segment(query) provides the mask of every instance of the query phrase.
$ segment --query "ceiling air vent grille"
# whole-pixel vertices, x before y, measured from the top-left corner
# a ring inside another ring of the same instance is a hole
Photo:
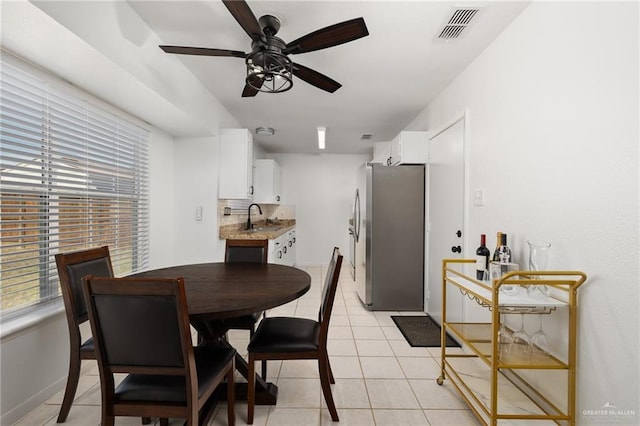
[[[361,140],[371,140],[373,138],[373,134],[364,134],[361,136]]]
[[[477,8],[460,8],[454,10],[452,15],[441,30],[437,38],[443,40],[451,40],[459,38],[463,32],[470,24],[479,11]]]

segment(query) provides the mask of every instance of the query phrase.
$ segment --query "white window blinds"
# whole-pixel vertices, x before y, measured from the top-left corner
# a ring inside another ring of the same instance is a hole
[[[0,98],[0,208],[1,220],[0,253],[1,303],[3,313],[58,297],[60,293],[54,254],[105,245],[109,246],[116,275],[120,276],[145,268],[148,262],[149,243],[148,162],[148,130],[108,112],[51,83],[50,78],[5,61],[4,54],[1,61]]]

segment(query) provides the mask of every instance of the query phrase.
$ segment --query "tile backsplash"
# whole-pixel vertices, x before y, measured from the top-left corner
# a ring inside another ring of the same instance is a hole
[[[218,223],[220,227],[229,225],[246,223],[247,219],[247,212],[248,206],[253,202],[250,200],[240,200],[222,199],[218,201]],[[259,204],[264,214],[260,215],[257,208],[253,207],[251,211],[251,216],[252,222],[262,221],[267,219],[272,220],[295,219],[295,206],[291,205],[275,204]],[[230,214],[225,215],[225,208],[229,208]]]

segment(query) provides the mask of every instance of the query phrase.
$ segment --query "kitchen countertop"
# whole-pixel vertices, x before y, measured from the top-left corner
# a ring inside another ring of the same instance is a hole
[[[232,239],[274,239],[294,228],[296,224],[294,220],[280,220],[275,223],[266,224],[265,221],[259,221],[254,224],[255,226],[253,230],[244,230],[245,224],[226,225],[219,228],[219,237],[221,240]]]

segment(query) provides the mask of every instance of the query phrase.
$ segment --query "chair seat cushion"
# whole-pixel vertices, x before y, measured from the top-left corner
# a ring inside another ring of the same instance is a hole
[[[319,342],[320,324],[316,321],[304,318],[288,317],[268,317],[261,321],[248,346],[248,352],[260,353],[279,352],[284,353],[317,351],[319,347]]]
[[[91,337],[80,346],[80,351],[83,352],[95,352],[95,347],[93,337]]]
[[[231,319],[227,321],[230,329],[253,329],[256,323],[260,321],[261,316],[264,315],[262,311],[258,312]]]
[[[184,376],[146,375],[130,374],[116,387],[114,397],[118,401],[162,401],[180,403],[186,403],[186,384]],[[235,355],[235,349],[208,347],[194,347],[194,353],[198,382],[199,398],[211,384],[219,373],[231,360]]]

